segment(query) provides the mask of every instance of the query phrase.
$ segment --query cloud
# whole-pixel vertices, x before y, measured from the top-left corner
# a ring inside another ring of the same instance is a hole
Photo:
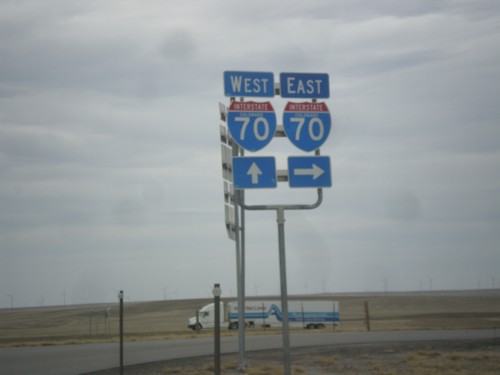
[[[169,60],[177,60],[185,63],[190,61],[193,58],[197,51],[197,44],[195,39],[192,33],[185,29],[178,28],[180,29],[171,30],[165,38],[165,41],[162,47],[162,51],[165,57]]]
[[[444,1],[339,1],[236,2],[88,1],[81,3],[51,0],[0,3],[0,236],[0,293],[13,295],[25,305],[36,303],[41,294],[56,304],[59,295],[48,296],[49,290],[65,288],[73,301],[115,298],[115,289],[126,288],[137,299],[164,298],[159,288],[177,288],[179,297],[206,295],[205,286],[224,281],[223,290],[236,290],[234,244],[225,233],[220,158],[218,102],[229,103],[223,95],[223,70],[248,70],[280,72],[326,72],[330,74],[331,97],[326,101],[333,118],[333,129],[321,152],[331,157],[333,188],[324,191],[324,203],[316,210],[286,213],[286,238],[291,292],[303,292],[307,281],[310,291],[384,289],[383,281],[409,289],[418,287],[418,280],[432,278],[436,287],[456,287],[465,263],[479,275],[497,272],[491,266],[497,263],[499,160],[498,96],[500,59],[498,30],[500,7],[495,1],[468,2]],[[275,212],[247,212],[248,281],[262,294],[279,292]],[[282,185],[273,190],[246,192],[249,203],[300,203],[314,201],[316,192]],[[275,139],[260,155],[275,155],[280,168],[286,168],[286,156],[302,154],[285,139]],[[276,97],[271,99],[280,123],[286,100]],[[34,264],[40,264],[39,272],[28,272]]]

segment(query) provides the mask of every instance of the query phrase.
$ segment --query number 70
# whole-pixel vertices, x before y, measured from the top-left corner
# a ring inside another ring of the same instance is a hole
[[[297,126],[294,139],[299,142],[301,134],[303,128],[306,123],[307,119],[307,129],[310,139],[314,141],[318,141],[322,139],[324,135],[324,130],[325,132],[323,121],[318,117],[308,117],[310,118],[302,117],[295,117],[290,119],[291,124],[296,122]]]
[[[255,117],[255,119],[252,123],[253,127],[253,132],[256,139],[260,141],[264,141],[269,137],[270,127],[269,123],[266,118],[262,117]],[[235,117],[235,121],[242,122],[242,126],[240,132],[240,140],[245,140],[245,137],[248,126],[250,123],[251,117],[244,116],[246,117]],[[264,126],[259,127],[259,124],[261,124]],[[263,131],[261,133],[259,129]]]

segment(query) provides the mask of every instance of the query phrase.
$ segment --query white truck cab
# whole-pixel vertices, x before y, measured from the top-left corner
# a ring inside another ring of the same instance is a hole
[[[210,303],[198,311],[198,320],[196,316],[188,319],[188,328],[195,330],[200,330],[203,328],[214,328],[215,324],[215,303]],[[220,301],[220,323],[222,324],[224,321],[224,303]]]

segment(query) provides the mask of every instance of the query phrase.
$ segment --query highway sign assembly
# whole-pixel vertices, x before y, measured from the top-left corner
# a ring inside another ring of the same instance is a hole
[[[285,132],[289,140],[296,146],[302,150],[307,152],[316,150],[327,140],[331,127],[331,116],[325,103],[306,102],[300,103],[288,102],[285,108],[283,116],[283,124]]]
[[[273,188],[277,186],[276,169],[275,157],[233,157],[233,169],[234,189],[265,188]]]
[[[282,314],[282,326],[284,369],[284,375],[291,375],[291,370],[285,249],[285,210],[308,210],[318,208],[323,200],[323,188],[331,187],[332,183],[330,157],[321,155],[320,148],[326,141],[331,131],[331,117],[326,103],[317,100],[326,99],[330,96],[328,73],[281,73],[279,83],[274,83],[274,73],[268,72],[224,71],[224,95],[230,98],[229,108],[219,103],[220,117],[223,123],[220,127],[222,164],[224,191],[225,222],[229,237],[235,241],[237,290],[238,297],[239,361],[238,370],[244,372],[245,366],[244,313],[245,299],[245,212],[249,210],[257,211],[270,210],[276,211],[278,228],[278,245]],[[272,188],[276,188],[279,182],[288,181],[289,188],[315,188],[317,193],[316,201],[306,204],[268,204],[250,205],[246,203],[246,190]],[[287,156],[287,170],[277,170],[275,156],[247,156],[246,151],[257,152],[263,149],[276,137],[286,137],[299,149],[305,152],[314,152],[315,155]],[[272,98],[277,94],[282,98],[297,99],[311,99],[311,102],[288,102],[283,112],[283,126],[278,126],[274,109],[270,101],[265,102],[245,101],[246,97],[265,97]]]
[[[275,133],[276,127],[276,116],[273,107],[270,102],[243,102],[233,101],[230,106],[228,112],[228,127],[232,137],[239,146],[249,151],[257,151],[265,147],[272,139]]]

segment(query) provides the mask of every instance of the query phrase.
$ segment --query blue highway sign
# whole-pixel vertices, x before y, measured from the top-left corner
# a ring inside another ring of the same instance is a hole
[[[274,74],[271,72],[258,72],[224,71],[224,90],[225,96],[232,97],[274,97],[275,92],[274,83]]]
[[[286,98],[303,98],[320,99],[329,98],[329,76],[325,73],[280,73],[280,89],[281,97]]]
[[[313,103],[309,102],[299,103],[288,102],[285,108],[283,116],[283,124],[285,132],[289,140],[297,147],[307,152],[313,151],[319,148],[327,139],[331,128],[331,116],[325,103]]]
[[[275,133],[276,127],[276,116],[273,108],[270,102],[243,102],[233,101],[229,107],[227,120],[228,122],[228,127],[232,137],[238,145],[247,150],[254,152],[259,150],[266,146],[272,139]]]
[[[289,186],[292,188],[312,188],[331,187],[331,177],[330,158],[327,156],[292,156],[288,158],[288,164]]]
[[[275,188],[277,185],[275,157],[233,157],[233,175],[234,189],[266,188]]]

